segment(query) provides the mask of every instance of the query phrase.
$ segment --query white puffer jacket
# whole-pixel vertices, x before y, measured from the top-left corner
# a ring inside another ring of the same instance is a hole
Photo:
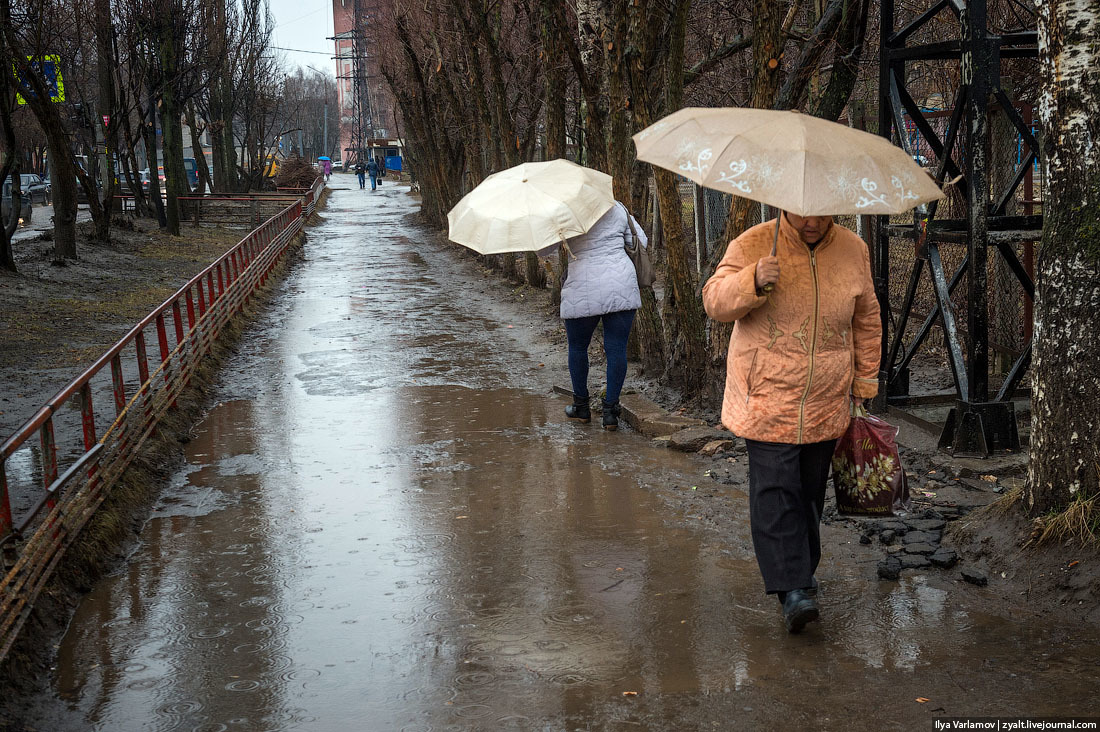
[[[635,268],[624,248],[631,235],[626,207],[617,203],[597,221],[587,233],[566,240],[576,259],[569,259],[567,278],[562,288],[560,314],[563,319],[586,317],[627,310],[636,310],[642,305]],[[643,247],[648,247],[648,240],[641,226],[635,219],[634,226]]]

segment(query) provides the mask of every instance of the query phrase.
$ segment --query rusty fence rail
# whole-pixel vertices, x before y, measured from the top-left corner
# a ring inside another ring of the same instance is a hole
[[[229,322],[266,280],[312,212],[324,183],[320,182],[255,229],[143,319],[83,373],[63,388],[0,446],[0,559],[4,573],[0,586],[0,661],[9,653],[38,596],[65,553],[178,398]],[[94,409],[92,392],[113,394],[113,409]]]

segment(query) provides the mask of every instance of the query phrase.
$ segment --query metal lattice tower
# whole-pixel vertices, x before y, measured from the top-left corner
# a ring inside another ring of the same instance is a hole
[[[334,40],[350,40],[352,44],[351,56],[345,54],[336,56],[336,60],[350,60],[352,64],[351,75],[338,75],[336,79],[346,79],[352,82],[353,113],[355,121],[353,131],[353,138],[344,152],[353,152],[355,163],[363,161],[369,138],[373,136],[373,123],[374,117],[369,88],[369,80],[368,66],[366,62],[368,49],[366,27],[368,20],[361,0],[353,0],[353,30],[334,36]]]
[[[1035,297],[1032,278],[1017,256],[1013,243],[1041,239],[1042,217],[1035,215],[1015,216],[1005,214],[1040,151],[1034,135],[1003,88],[1001,76],[1003,59],[1038,58],[1038,39],[1034,15],[1014,13],[1021,27],[998,34],[990,31],[987,0],[931,0],[926,9],[900,28],[896,26],[895,0],[879,0],[881,10],[878,131],[912,152],[905,119],[909,117],[921,140],[935,155],[937,183],[952,179],[965,200],[966,218],[936,220],[937,201],[918,213],[911,225],[892,225],[886,217],[879,217],[874,244],[876,289],[883,312],[882,399],[891,404],[906,405],[916,401],[909,394],[909,365],[937,320],[941,323],[956,392],[954,403],[940,436],[940,446],[959,453],[987,455],[997,450],[1019,450],[1020,442],[1012,398],[1030,363],[1031,341],[1009,371],[997,394],[991,397],[989,379],[988,255],[1001,256],[1029,299]],[[943,138],[930,125],[908,86],[906,74],[908,63],[957,63],[962,71],[955,106]],[[990,168],[990,107],[999,106],[1022,141],[1020,161],[1004,190],[992,191]],[[901,311],[890,312],[891,238],[911,239],[915,257]],[[926,269],[930,277],[936,305],[908,342],[904,343],[915,294]],[[910,41],[947,13],[955,14],[961,33],[957,39],[910,45]],[[968,285],[965,346],[953,313],[951,294],[965,273]],[[946,272],[940,250],[943,245],[965,246],[965,256],[955,273]]]

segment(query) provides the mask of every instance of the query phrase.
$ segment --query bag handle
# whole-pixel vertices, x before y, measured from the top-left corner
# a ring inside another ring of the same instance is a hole
[[[632,242],[632,247],[624,243],[624,247],[629,251],[636,251],[640,246],[640,242],[631,214],[624,204],[620,203],[619,204],[626,214],[628,226],[631,232]]]

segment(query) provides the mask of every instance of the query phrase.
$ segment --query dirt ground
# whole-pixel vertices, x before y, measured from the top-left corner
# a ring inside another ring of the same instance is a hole
[[[79,224],[78,259],[54,265],[50,233],[15,243],[17,276],[0,270],[0,376],[4,383],[0,393],[0,433],[5,439],[49,399],[145,315],[242,238],[242,232],[185,226],[180,237],[168,236],[148,219],[121,219],[121,225],[112,228],[112,241],[106,245],[87,241],[91,223]]]
[[[975,592],[974,584],[988,583],[980,596],[996,611],[1003,606],[1025,608],[1028,613],[1062,616],[1067,624],[1100,622],[1100,557],[1095,549],[1072,543],[1041,548],[1025,547],[1033,527],[1014,500],[1025,476],[1025,456],[1011,455],[988,460],[960,460],[935,450],[935,437],[905,426],[899,439],[914,501],[912,512],[901,521],[871,521],[838,516],[831,497],[824,516],[823,542],[832,561],[876,584],[892,558],[904,554],[904,535],[919,531],[933,534],[940,553],[956,552],[956,564],[939,570],[958,592]],[[188,229],[179,240],[160,234],[152,223],[138,222],[134,231],[119,231],[112,245],[80,244],[80,260],[63,267],[51,264],[50,241],[39,239],[16,246],[19,275],[0,274],[0,432],[5,438],[53,394],[146,313],[241,237],[239,232],[218,233],[208,229]],[[669,521],[687,523],[720,543],[744,532],[735,530],[736,504],[743,501],[748,469],[743,447],[736,439],[731,450],[700,459],[703,476],[697,485],[656,488],[669,508]],[[473,289],[496,300],[518,330],[522,329],[545,356],[531,381],[543,382],[550,373],[562,386],[568,383],[564,330],[547,292],[508,282],[469,255],[467,271],[455,273],[455,287]],[[638,374],[633,364],[627,385],[670,411],[681,411],[705,420],[719,433],[717,405],[705,406]],[[597,345],[593,350],[593,371],[597,374],[602,356]]]

